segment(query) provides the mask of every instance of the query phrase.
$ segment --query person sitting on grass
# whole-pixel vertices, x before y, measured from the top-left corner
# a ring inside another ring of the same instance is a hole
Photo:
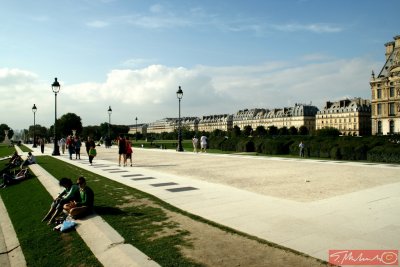
[[[8,164],[8,165],[15,166],[20,166],[20,165],[23,161],[21,157],[20,157],[16,151],[15,152],[10,159],[9,163]]]
[[[30,177],[29,171],[27,168],[23,168],[25,169],[21,169],[15,176],[12,175],[7,173],[3,173],[3,177],[2,175],[3,181],[1,185],[0,183],[0,188],[5,188],[10,185],[16,184]]]
[[[34,164],[36,163],[36,159],[34,155],[30,152],[28,152],[28,156],[26,160],[21,164],[21,170],[23,166]]]
[[[62,187],[64,187],[64,189],[54,200],[51,205],[50,209],[43,219],[42,218],[42,222],[49,220],[48,223],[49,225],[53,223],[55,221],[56,217],[60,215],[63,209],[63,206],[71,201],[79,200],[80,199],[79,192],[79,186],[71,181],[71,179],[65,177],[60,179],[59,184]]]
[[[80,200],[78,201],[72,201],[69,203],[64,205],[64,212],[69,214],[72,218],[76,219],[77,218],[81,218],[93,212],[94,200],[94,194],[91,188],[86,185],[86,180],[83,176],[79,177],[77,183],[79,186],[80,196]]]

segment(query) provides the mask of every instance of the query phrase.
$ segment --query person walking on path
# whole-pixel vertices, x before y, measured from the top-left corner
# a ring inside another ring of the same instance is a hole
[[[88,136],[86,143],[85,141],[85,146],[87,154],[88,155],[89,155],[89,151],[91,147],[95,147],[95,143],[90,136],[89,138]]]
[[[127,166],[127,162],[128,158],[130,161],[130,165],[132,168],[132,152],[133,152],[131,143],[128,136],[127,138],[126,136],[126,156],[124,165]]]
[[[75,153],[76,159],[80,159],[80,151],[82,144],[80,139],[79,136],[76,136],[74,141],[75,147]]]
[[[98,154],[97,153],[95,146],[91,146],[88,153],[89,161],[90,165],[92,165],[94,157]]]
[[[65,154],[66,142],[65,138],[63,136],[59,141],[59,145],[61,148],[62,154]]]
[[[301,141],[299,145],[299,149],[300,157],[304,157],[304,150],[305,146],[303,142]]]
[[[197,137],[195,135],[192,139],[193,148],[193,152],[198,153],[198,143],[199,141]]]
[[[204,135],[202,135],[200,139],[201,151],[202,152],[206,152],[207,146],[207,137]]]
[[[121,134],[118,139],[118,145],[119,161],[119,166],[121,166],[121,157],[123,165],[126,161],[126,141],[124,135]]]
[[[74,148],[75,150],[74,140],[72,136],[71,135],[67,137],[66,143],[68,150],[70,159],[72,160],[72,154],[74,154],[75,153]]]
[[[41,150],[42,155],[44,152],[44,145],[45,147],[44,139],[43,138],[39,138],[39,143]]]

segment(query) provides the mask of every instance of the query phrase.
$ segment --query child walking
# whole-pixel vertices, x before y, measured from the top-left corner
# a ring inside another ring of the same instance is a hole
[[[97,154],[97,152],[94,146],[91,146],[89,150],[89,161],[91,166],[93,161],[94,158]]]

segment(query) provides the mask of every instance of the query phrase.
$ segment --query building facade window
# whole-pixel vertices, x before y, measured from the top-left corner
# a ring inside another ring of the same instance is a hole
[[[389,89],[389,95],[390,97],[394,97],[395,95],[395,89],[393,85],[391,85]]]
[[[382,98],[382,90],[381,89],[377,89],[377,98],[380,99]]]
[[[377,104],[377,115],[381,115],[382,113],[382,105],[381,104]]]
[[[395,103],[389,103],[389,115],[394,116],[395,114]]]

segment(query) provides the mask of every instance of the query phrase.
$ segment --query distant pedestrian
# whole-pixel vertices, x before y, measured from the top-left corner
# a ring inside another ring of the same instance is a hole
[[[71,135],[67,137],[66,144],[69,154],[69,157],[72,161],[72,156],[75,152],[75,148],[74,139],[72,136],[73,135]]]
[[[59,141],[59,146],[61,147],[62,153],[63,154],[65,154],[66,142],[65,138],[63,136]]]
[[[195,135],[192,139],[193,148],[193,152],[198,153],[198,144],[199,140]]]
[[[89,151],[91,147],[95,147],[95,143],[90,136],[89,138],[88,136],[86,143],[85,141],[85,146],[87,154],[88,155],[89,155]]]
[[[299,149],[300,157],[304,157],[304,153],[305,155],[304,150],[305,146],[303,142],[301,141],[299,145]]]
[[[92,165],[93,161],[93,160],[97,154],[97,152],[95,146],[91,146],[88,153],[89,161],[90,165]]]
[[[39,143],[41,150],[42,155],[44,152],[44,147],[45,143],[43,138],[39,138]]]
[[[202,135],[200,139],[201,151],[202,152],[206,152],[207,146],[207,137],[204,135]]]
[[[74,141],[75,149],[75,153],[76,159],[80,159],[80,151],[82,144],[80,139],[79,136],[76,136]]]
[[[130,162],[130,166],[132,166],[132,152],[133,152],[131,143],[128,136],[127,138],[126,136],[126,151],[125,166],[127,166],[127,161],[129,158]]]
[[[119,162],[119,166],[121,166],[121,157],[122,159],[123,165],[126,161],[126,140],[124,136],[124,135],[121,134],[118,139],[118,144]]]

